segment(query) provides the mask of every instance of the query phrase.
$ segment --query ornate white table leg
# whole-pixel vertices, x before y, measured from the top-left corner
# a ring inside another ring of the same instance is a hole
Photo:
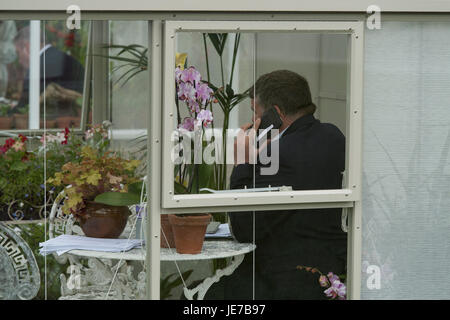
[[[135,299],[142,296],[138,289],[142,291],[142,281],[145,289],[145,272],[143,275],[139,274],[138,280],[133,277],[133,266],[128,265],[126,261],[112,262],[114,261],[106,259],[88,258],[88,267],[85,267],[80,264],[71,264],[67,271],[70,276],[61,275],[61,300],[72,299],[101,299],[124,300]]]
[[[245,255],[241,254],[233,257],[231,264],[226,267],[227,268],[217,270],[214,276],[206,278],[203,282],[196,287],[192,289],[184,288],[184,292],[185,296],[188,300],[193,300],[196,293],[197,295],[197,300],[203,300],[204,297],[209,288],[215,283],[219,281],[223,276],[227,276],[231,275],[242,262]]]

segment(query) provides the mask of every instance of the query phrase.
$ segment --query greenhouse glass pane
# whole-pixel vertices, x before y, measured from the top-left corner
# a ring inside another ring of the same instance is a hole
[[[363,190],[363,236],[362,299],[449,299],[450,289],[442,284],[442,280],[447,278],[450,271],[450,244],[448,234],[450,223],[449,211],[450,169],[450,70],[450,23],[426,22],[383,22],[381,30],[366,31],[364,101]]]

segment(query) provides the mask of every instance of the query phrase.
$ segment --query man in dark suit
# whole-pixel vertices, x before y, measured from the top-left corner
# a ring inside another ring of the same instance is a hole
[[[229,213],[230,223],[234,237],[240,242],[255,242],[257,247],[254,254],[247,254],[243,262],[235,272],[211,288],[206,297],[212,299],[326,299],[325,290],[318,282],[319,275],[295,269],[299,265],[315,267],[325,274],[329,272],[339,275],[345,274],[346,268],[347,238],[341,227],[341,209],[295,210]],[[263,75],[257,81],[250,95],[255,114],[254,129],[258,128],[263,113],[269,108],[274,107],[282,121],[279,138],[279,169],[275,175],[261,175],[262,164],[257,161],[255,165],[249,163],[248,157],[236,164],[231,176],[231,189],[276,186],[292,186],[293,190],[342,189],[342,173],[345,169],[345,137],[335,125],[322,123],[313,116],[316,107],[312,102],[309,86],[306,80],[298,74],[285,70],[280,70]],[[246,130],[252,125],[248,124],[241,129]],[[246,139],[244,134],[239,139]]]
[[[40,64],[40,91],[41,95],[49,85],[53,84],[60,88],[70,96],[79,96],[83,93],[84,75],[84,68],[81,63],[66,53],[52,46],[41,41]],[[15,40],[16,49],[19,57],[19,62],[27,69],[24,81],[22,94],[18,104],[12,113],[16,113],[18,108],[22,108],[28,105],[29,77],[29,58],[30,44],[29,39],[30,35],[29,26],[20,30]],[[66,99],[59,98],[58,101],[47,100],[47,120],[59,116],[76,116],[75,103],[70,97]]]

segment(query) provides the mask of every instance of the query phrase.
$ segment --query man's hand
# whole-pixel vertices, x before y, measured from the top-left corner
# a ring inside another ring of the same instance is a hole
[[[235,139],[234,146],[234,161],[236,165],[247,163],[253,164],[256,163],[256,158],[258,150],[256,148],[256,135],[261,122],[261,119],[258,118],[254,123],[252,128],[249,130],[252,125],[250,122],[242,126]]]

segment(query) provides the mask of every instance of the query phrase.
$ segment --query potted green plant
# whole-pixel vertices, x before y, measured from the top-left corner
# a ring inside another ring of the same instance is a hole
[[[115,238],[119,237],[126,225],[130,211],[128,206],[139,202],[138,192],[128,192],[129,190],[138,188],[135,183],[140,181],[135,173],[139,160],[127,160],[112,154],[108,151],[103,153],[90,146],[84,146],[81,150],[80,161],[66,163],[60,172],[55,173],[54,177],[48,179],[48,183],[57,186],[64,185],[66,197],[62,209],[64,213],[73,215],[79,223],[86,236],[101,238]],[[104,197],[98,197],[104,193]]]
[[[9,105],[2,103],[0,103],[0,130],[9,129],[12,127],[12,117],[8,116],[8,112],[10,109]]]
[[[178,126],[179,136],[188,135],[192,137],[191,144],[193,150],[199,150],[194,145],[204,147],[206,143],[204,140],[204,130],[212,123],[213,119],[212,112],[207,107],[209,103],[213,100],[213,91],[206,82],[201,81],[201,75],[194,67],[184,68],[183,63],[179,63],[175,75],[177,93],[176,106],[177,104]],[[207,227],[211,220],[212,216],[208,213],[200,214],[186,214],[168,215],[168,219],[173,230],[176,248],[178,253],[196,254],[201,252]],[[199,193],[200,188],[205,187],[213,187],[214,171],[214,166],[204,163],[197,164],[194,160],[195,155],[191,154],[192,159],[185,159],[176,167],[175,190],[175,194],[192,193]],[[180,112],[181,103],[185,105],[189,113],[189,117],[181,119]]]
[[[142,183],[138,182],[130,185],[127,193],[121,193],[116,191],[106,192],[97,196],[94,201],[101,203],[108,205],[135,205],[140,204],[142,189]],[[168,215],[164,214],[161,215],[161,219],[160,248],[176,248],[175,241],[172,226],[169,221]],[[136,206],[137,211],[140,212],[141,208]]]

